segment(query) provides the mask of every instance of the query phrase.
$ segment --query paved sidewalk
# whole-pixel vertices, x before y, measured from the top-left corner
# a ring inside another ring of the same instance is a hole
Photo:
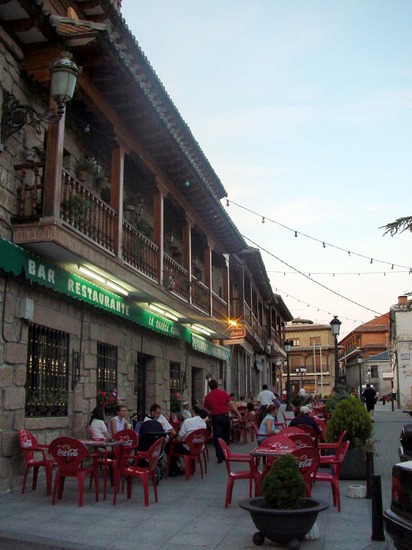
[[[127,500],[125,495],[119,494],[116,507],[111,504],[110,493],[107,501],[95,503],[91,492],[86,488],[83,508],[77,508],[77,493],[74,482],[67,481],[62,500],[52,507],[50,498],[45,495],[44,475],[40,474],[40,485],[35,492],[7,494],[0,497],[0,550],[10,550],[18,547],[23,550],[56,550],[60,549],[93,550],[108,548],[115,550],[146,549],[150,550],[182,548],[189,549],[238,549],[255,548],[251,538],[256,530],[248,513],[238,506],[238,501],[248,496],[248,482],[235,481],[232,505],[226,510],[224,504],[227,476],[225,464],[216,464],[213,447],[210,447],[209,471],[201,481],[199,472],[187,482],[184,477],[162,479],[159,485],[159,502],[154,504],[152,488],[150,490],[151,506],[144,508],[142,488],[138,480],[134,481],[132,500]],[[389,538],[384,542],[371,542],[371,499],[350,499],[345,496],[347,486],[359,482],[341,481],[342,512],[338,513],[332,505],[330,484],[316,483],[312,494],[329,502],[329,509],[318,515],[319,540],[302,542],[301,550],[380,550],[393,548]],[[383,508],[390,504],[391,467],[398,459],[397,451],[401,426],[411,418],[399,411],[392,412],[390,406],[378,405],[375,414],[375,433],[377,452],[375,459],[375,473],[382,477]],[[255,445],[254,444],[232,446],[237,452],[246,452]],[[277,544],[266,539],[262,548],[280,548]]]

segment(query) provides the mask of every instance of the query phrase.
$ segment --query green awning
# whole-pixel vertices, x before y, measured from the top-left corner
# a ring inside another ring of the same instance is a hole
[[[202,337],[192,333],[192,348],[197,351],[217,358],[226,361],[230,361],[230,350],[222,346],[220,346],[209,341]]]

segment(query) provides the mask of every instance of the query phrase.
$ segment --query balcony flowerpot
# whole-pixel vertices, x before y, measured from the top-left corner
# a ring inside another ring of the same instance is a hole
[[[271,507],[266,501],[264,497],[255,497],[255,498],[244,500],[239,503],[240,507],[250,512],[253,522],[259,531],[253,535],[253,542],[257,545],[263,544],[265,537],[279,544],[290,544],[291,547],[297,549],[301,546],[298,541],[302,541],[307,533],[311,530],[317,518],[318,513],[328,508],[328,504],[324,501],[306,497],[301,499],[299,508],[295,509],[276,509]]]

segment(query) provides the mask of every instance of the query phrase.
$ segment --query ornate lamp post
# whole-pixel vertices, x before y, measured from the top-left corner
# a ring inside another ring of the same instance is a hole
[[[361,353],[360,352],[357,356],[358,367],[359,375],[359,398],[361,397],[362,391],[362,370],[363,358]]]
[[[335,378],[335,390],[336,392],[339,384],[339,369],[338,346],[338,338],[340,329],[341,322],[336,315],[334,317],[330,323],[332,331],[332,335],[334,336],[335,346],[335,374],[334,372]]]
[[[290,382],[290,374],[289,357],[289,353],[293,344],[291,340],[286,340],[284,343],[284,347],[286,354],[287,377],[286,388],[287,396],[287,400],[286,411],[292,411],[291,399]]]
[[[282,367],[282,362],[283,362],[281,358],[278,358],[276,361],[276,372],[278,373],[279,377],[279,393],[281,397],[282,395],[282,380],[283,376]]]

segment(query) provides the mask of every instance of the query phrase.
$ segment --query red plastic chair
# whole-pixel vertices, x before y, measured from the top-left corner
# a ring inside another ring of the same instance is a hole
[[[318,446],[319,436],[315,429],[308,425],[303,424],[299,424],[298,429],[299,429],[311,437],[314,443],[315,447],[317,447]],[[291,428],[293,429],[296,427],[294,426]]]
[[[111,448],[105,449],[105,452],[100,454],[98,458],[98,464],[102,465],[104,469],[104,493],[103,500],[106,500],[107,474],[107,469],[110,470],[112,486],[114,483],[114,478],[118,480],[122,457],[130,455],[134,449],[138,447],[138,435],[134,430],[128,429],[120,431],[113,435],[113,440],[122,442],[122,446],[114,446]]]
[[[322,461],[323,452],[328,451],[334,450],[336,453],[336,451],[341,445],[348,431],[344,430],[340,435],[336,443],[328,442],[319,442],[318,445],[318,449],[321,455],[321,463]]]
[[[333,499],[333,505],[338,507],[338,512],[342,511],[341,510],[340,492],[339,483],[339,479],[343,461],[346,455],[348,449],[350,445],[350,441],[344,441],[339,448],[335,456],[329,457],[323,457],[330,459],[328,463],[333,467],[333,473],[320,472],[316,472],[315,477],[315,481],[326,482],[332,483],[331,484]]]
[[[309,497],[311,496],[312,488],[314,477],[317,471],[319,460],[319,455],[317,450],[313,447],[302,447],[292,451],[291,454],[297,458],[299,462],[299,469],[303,476],[306,486],[306,496]]]
[[[315,448],[313,440],[309,435],[303,433],[301,434],[292,434],[288,436],[295,444],[297,449],[305,447],[310,447]]]
[[[244,417],[240,420],[234,420],[231,430],[232,434],[232,441],[236,441],[241,442],[245,444],[247,443],[247,433],[250,429],[250,424],[254,416],[254,414],[246,413]]]
[[[23,453],[26,462],[26,466],[23,479],[22,489],[22,493],[24,493],[28,474],[30,469],[33,468],[32,490],[36,490],[39,469],[41,466],[45,468],[47,495],[51,495],[52,479],[52,471],[56,464],[54,460],[45,456],[48,449],[48,445],[38,443],[36,437],[27,430],[23,429],[19,431],[19,439],[20,447]],[[35,453],[41,453],[42,458],[38,460],[35,459]]]
[[[128,464],[131,459],[136,463],[141,459],[140,453],[133,456],[122,453],[120,475],[127,477],[127,499],[130,499],[132,495],[133,477],[138,477],[142,480],[144,495],[144,503],[145,507],[149,507],[149,479],[151,479],[154,488],[155,502],[158,502],[158,497],[156,475],[156,470],[164,443],[164,438],[160,438],[155,441],[148,451],[144,453],[145,459],[148,463],[147,467]],[[118,478],[114,489],[113,502],[115,506],[116,502],[119,482],[118,484]]]
[[[98,454],[90,454],[87,448],[82,442],[70,437],[60,437],[50,442],[49,451],[57,463],[57,469],[54,484],[52,503],[54,505],[56,501],[56,494],[59,501],[62,497],[64,486],[65,478],[76,478],[78,485],[78,506],[82,508],[83,504],[84,482],[87,475],[91,475],[95,483],[96,503],[99,499],[98,490],[98,466],[97,462]],[[91,466],[84,466],[83,461],[91,457],[93,461]]]
[[[254,458],[247,454],[232,453],[228,445],[223,439],[219,438],[219,442],[221,446],[225,459],[228,476],[228,481],[226,490],[225,507],[227,507],[231,502],[234,482],[239,479],[249,479],[249,497],[252,497],[252,490],[253,482],[258,482],[258,479],[263,475],[256,469]],[[232,471],[231,467],[231,463],[239,463],[249,465],[248,469],[242,470]]]
[[[297,427],[288,427],[281,429],[278,434],[283,436],[288,437],[291,435],[298,434],[296,435],[301,435],[305,433],[304,431]]]
[[[196,467],[196,463],[198,463],[200,467],[201,478],[203,479],[203,467],[201,457],[203,453],[208,433],[207,429],[198,429],[188,434],[185,440],[181,442],[189,447],[189,455],[179,453],[174,450],[174,442],[172,441],[168,456],[167,471],[169,473],[172,456],[183,457],[185,464],[185,468],[186,480],[189,480],[190,476],[194,473]]]

